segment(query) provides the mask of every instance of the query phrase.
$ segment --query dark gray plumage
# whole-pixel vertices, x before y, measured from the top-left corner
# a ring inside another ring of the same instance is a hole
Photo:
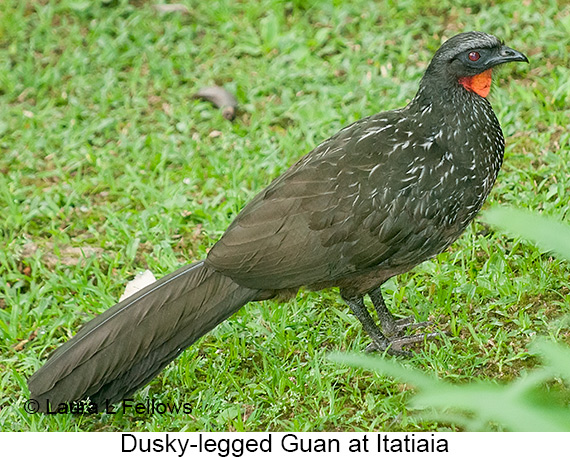
[[[401,353],[404,345],[423,340],[423,336],[404,336],[400,334],[412,321],[394,319],[384,304],[380,287],[388,278],[404,272],[447,248],[463,231],[482,206],[495,181],[503,159],[504,142],[501,128],[486,97],[489,88],[491,67],[510,61],[528,61],[524,55],[501,44],[494,36],[471,31],[451,38],[438,49],[422,80],[417,94],[406,108],[377,114],[348,126],[310,152],[252,200],[235,219],[204,261],[187,266],[151,285],[92,320],[56,352],[28,382],[31,394],[45,410],[47,400],[52,404],[88,398],[97,403],[118,401],[143,386],[189,345],[248,302],[296,293],[300,286],[314,288],[337,287],[374,342],[375,349]],[[363,305],[363,295],[370,295],[381,323],[379,328]]]

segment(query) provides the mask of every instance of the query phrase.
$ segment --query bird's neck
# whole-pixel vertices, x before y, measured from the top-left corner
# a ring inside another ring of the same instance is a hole
[[[471,90],[458,81],[447,81],[443,83],[440,81],[438,85],[432,81],[428,81],[422,80],[418,91],[407,107],[410,111],[417,112],[435,111],[443,113],[455,113],[459,110],[468,111],[472,109],[486,111],[493,110],[488,100],[476,91]]]

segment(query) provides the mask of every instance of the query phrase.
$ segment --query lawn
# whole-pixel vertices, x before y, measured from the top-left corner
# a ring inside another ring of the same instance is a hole
[[[82,324],[114,304],[135,274],[149,268],[157,277],[204,256],[246,202],[304,154],[345,125],[373,113],[403,106],[413,97],[427,63],[444,38],[469,29],[491,32],[529,57],[530,65],[509,65],[498,71],[490,98],[507,138],[505,164],[485,208],[498,204],[530,209],[570,224],[570,46],[570,2],[507,0],[482,8],[480,2],[420,1],[185,1],[189,13],[158,14],[151,2],[107,0],[3,0],[0,10],[0,425],[3,430],[113,431],[202,430],[392,431],[459,430],[453,423],[426,419],[407,406],[413,390],[396,379],[336,363],[328,357],[334,351],[362,351],[370,341],[335,289],[318,293],[303,291],[288,303],[251,303],[189,349],[135,396],[135,400],[192,405],[189,414],[29,415],[24,410],[28,378],[55,348],[71,337]],[[475,222],[447,252],[384,284],[387,305],[398,315],[429,319],[450,335],[431,341],[399,363],[456,383],[478,380],[510,381],[540,362],[527,348],[537,334],[569,344],[569,265],[525,242]],[[214,106],[191,97],[200,87],[220,84],[236,94],[241,108],[231,123]],[[570,405],[570,392],[561,380],[546,386]]]

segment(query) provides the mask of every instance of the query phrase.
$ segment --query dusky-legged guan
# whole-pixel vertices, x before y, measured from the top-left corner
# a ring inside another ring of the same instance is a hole
[[[350,124],[312,150],[262,191],[240,212],[204,260],[180,268],[102,313],[82,327],[73,338],[54,351],[50,358],[28,381],[31,398],[38,400],[41,407],[90,398],[95,404],[119,402],[147,383],[186,348],[249,302],[294,295],[301,286],[317,290],[335,286],[370,336],[374,349],[396,353],[424,336],[404,336],[402,331],[412,320],[396,320],[386,308],[380,288],[385,281],[442,252],[457,239],[482,206],[493,185],[503,161],[504,137],[488,98],[493,67],[511,61],[529,61],[523,54],[502,44],[495,36],[479,32],[466,32],[452,37],[439,48],[426,70],[414,99],[404,108],[379,113]],[[362,301],[368,293],[380,319],[377,325]]]

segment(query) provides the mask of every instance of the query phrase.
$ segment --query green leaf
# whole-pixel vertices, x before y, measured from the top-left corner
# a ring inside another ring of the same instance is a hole
[[[496,207],[485,212],[482,219],[489,224],[520,237],[527,239],[535,243],[542,249],[546,251],[550,251],[570,260],[570,225],[558,221],[547,217],[537,215],[530,212],[512,208]]]
[[[420,389],[438,388],[440,382],[433,376],[427,375],[419,370],[408,368],[393,360],[382,358],[378,356],[356,354],[334,353],[329,356],[332,361],[355,367],[362,368],[381,373],[397,378],[415,386]]]
[[[570,383],[570,348],[564,345],[549,341],[544,338],[539,338],[531,343],[531,349],[537,352],[544,361],[546,366],[550,368],[551,372],[564,378],[567,383]]]
[[[479,381],[464,385],[455,385],[438,379],[419,370],[406,367],[395,361],[368,355],[333,353],[329,358],[336,362],[365,369],[396,378],[401,381],[417,387],[420,392],[416,394],[411,402],[411,406],[416,409],[423,409],[431,417],[444,422],[458,423],[470,430],[490,429],[489,425],[494,423],[513,431],[570,431],[570,412],[566,406],[559,403],[555,396],[543,394],[539,396],[536,391],[547,380],[552,378],[555,367],[570,376],[570,350],[560,345],[543,341],[537,344],[537,349],[545,358],[549,366],[545,369],[539,369],[508,384],[498,384],[492,381]],[[368,399],[367,404],[373,404]]]

